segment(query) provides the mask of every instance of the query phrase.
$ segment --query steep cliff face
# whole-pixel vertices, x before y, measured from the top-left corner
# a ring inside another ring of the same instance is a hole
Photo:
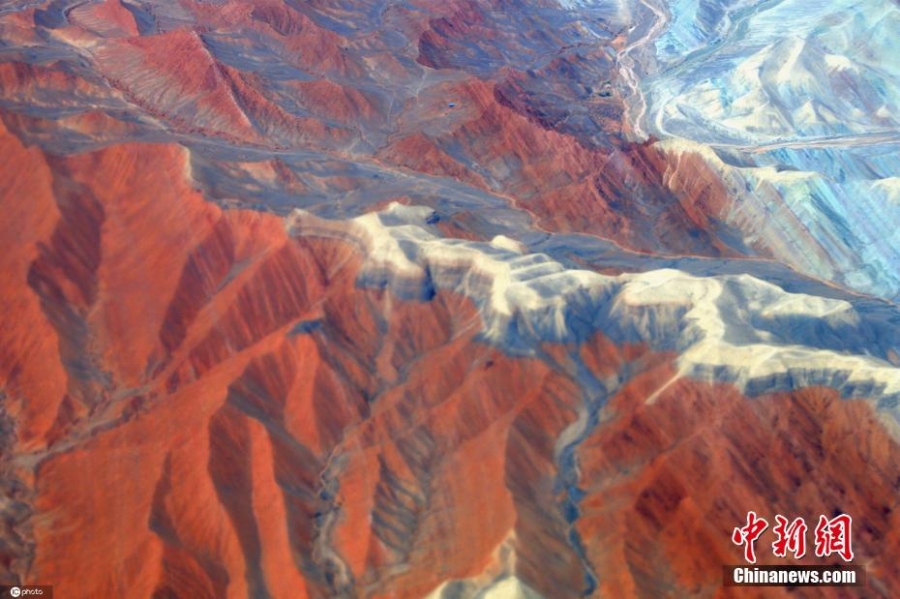
[[[627,95],[637,36],[656,34],[641,7],[544,2],[172,2],[109,0],[102,2],[37,2],[0,8],[0,204],[0,524],[0,583],[51,584],[65,597],[405,597],[750,596],[721,586],[722,565],[741,561],[730,534],[750,510],[806,517],[845,512],[855,517],[854,551],[868,570],[868,589],[827,589],[831,596],[895,596],[899,591],[895,505],[900,351],[900,313],[895,305],[844,288],[840,267],[819,281],[777,264],[790,252],[807,247],[804,265],[833,260],[829,245],[809,243],[796,199],[764,186],[747,202],[751,177],[789,178],[773,169],[746,168],[694,142],[640,140],[635,98]],[[796,589],[783,596],[822,596],[822,589]]]

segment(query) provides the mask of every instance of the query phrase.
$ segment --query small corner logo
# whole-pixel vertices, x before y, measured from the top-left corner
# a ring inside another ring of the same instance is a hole
[[[33,596],[43,599],[53,599],[53,587],[46,585],[18,585],[14,586],[6,585],[0,585],[0,597],[18,599],[26,599]]]

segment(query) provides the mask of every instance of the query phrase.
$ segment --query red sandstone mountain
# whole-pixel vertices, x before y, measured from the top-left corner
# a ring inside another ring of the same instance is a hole
[[[733,244],[723,221],[733,202],[728,190],[700,157],[624,141],[618,100],[597,94],[588,104],[596,131],[591,139],[550,111],[552,97],[571,98],[579,56],[572,51],[533,69],[505,67],[480,72],[457,59],[477,50],[491,65],[503,3],[411,3],[384,10],[376,3],[189,2],[135,3],[110,0],[65,8],[50,2],[0,13],[0,36],[11,48],[0,65],[0,196],[4,210],[0,228],[0,408],[2,416],[0,583],[52,584],[61,597],[467,597],[510,580],[522,596],[889,597],[900,593],[895,495],[900,482],[896,438],[875,403],[885,392],[874,383],[868,396],[845,399],[829,384],[763,389],[751,398],[736,384],[680,375],[680,350],[654,339],[685,318],[674,301],[655,303],[641,320],[654,335],[642,340],[599,326],[559,340],[541,336],[526,301],[510,291],[509,336],[528,340],[527,353],[490,337],[493,316],[477,289],[491,274],[452,252],[470,246],[487,257],[497,205],[533,217],[533,232],[589,234],[634,252],[737,258],[768,253]],[[721,566],[741,560],[730,534],[749,510],[815,517],[840,510],[855,517],[854,551],[870,576],[867,589],[723,589]],[[389,201],[436,205],[433,240],[399,243],[386,275],[371,263],[392,243],[350,216],[384,214]],[[455,289],[445,288],[442,268],[474,273]],[[591,383],[611,390],[602,404],[587,406]],[[366,17],[394,27],[397,39],[382,34]],[[437,247],[451,237],[485,243]],[[29,59],[30,46],[48,49],[43,59]],[[624,290],[608,304],[628,303]],[[345,31],[344,22],[373,32]]]

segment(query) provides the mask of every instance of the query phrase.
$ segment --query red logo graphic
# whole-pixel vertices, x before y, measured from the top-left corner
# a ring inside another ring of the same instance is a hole
[[[846,514],[842,514],[830,519],[821,514],[814,532],[815,540],[815,556],[820,557],[829,557],[835,553],[847,562],[852,561],[854,556],[852,549],[852,517]],[[806,542],[807,524],[801,516],[791,521],[780,514],[775,516],[776,523],[772,530],[776,536],[776,540],[771,544],[774,556],[780,558],[786,558],[790,552],[796,560],[805,557],[807,547]],[[768,527],[768,522],[763,518],[757,516],[756,512],[751,511],[747,513],[746,526],[733,528],[732,540],[736,545],[744,547],[744,560],[752,565],[757,561],[755,543]]]
[[[788,525],[788,519],[781,515],[775,515],[776,524],[772,531],[778,536],[776,541],[772,543],[773,552],[776,557],[785,558],[789,550],[797,560],[801,558],[806,554],[806,536],[807,526],[803,518],[798,517]]]
[[[735,528],[732,535],[732,541],[737,545],[744,545],[744,554],[745,560],[749,563],[756,563],[756,559],[754,543],[758,539],[768,526],[768,522],[764,519],[758,518],[755,512],[751,511],[747,513],[747,524],[741,528]]]
[[[849,515],[843,514],[829,520],[822,514],[815,530],[815,552],[817,557],[828,557],[834,553],[838,554],[843,560],[849,562],[854,558],[851,544],[852,526],[852,519]]]

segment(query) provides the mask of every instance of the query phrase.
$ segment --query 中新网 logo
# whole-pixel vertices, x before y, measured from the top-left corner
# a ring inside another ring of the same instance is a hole
[[[814,549],[816,557],[829,557],[836,554],[848,563],[853,560],[852,541],[852,517],[846,514],[841,514],[830,519],[821,514],[814,530]],[[771,545],[775,557],[785,558],[790,553],[797,559],[802,558],[807,552],[806,538],[808,527],[802,516],[790,521],[780,514],[775,516],[776,525],[771,529],[776,538]],[[752,511],[747,514],[745,526],[733,528],[732,540],[735,544],[744,548],[744,560],[754,565],[757,560],[755,544],[769,527],[769,522]]]

